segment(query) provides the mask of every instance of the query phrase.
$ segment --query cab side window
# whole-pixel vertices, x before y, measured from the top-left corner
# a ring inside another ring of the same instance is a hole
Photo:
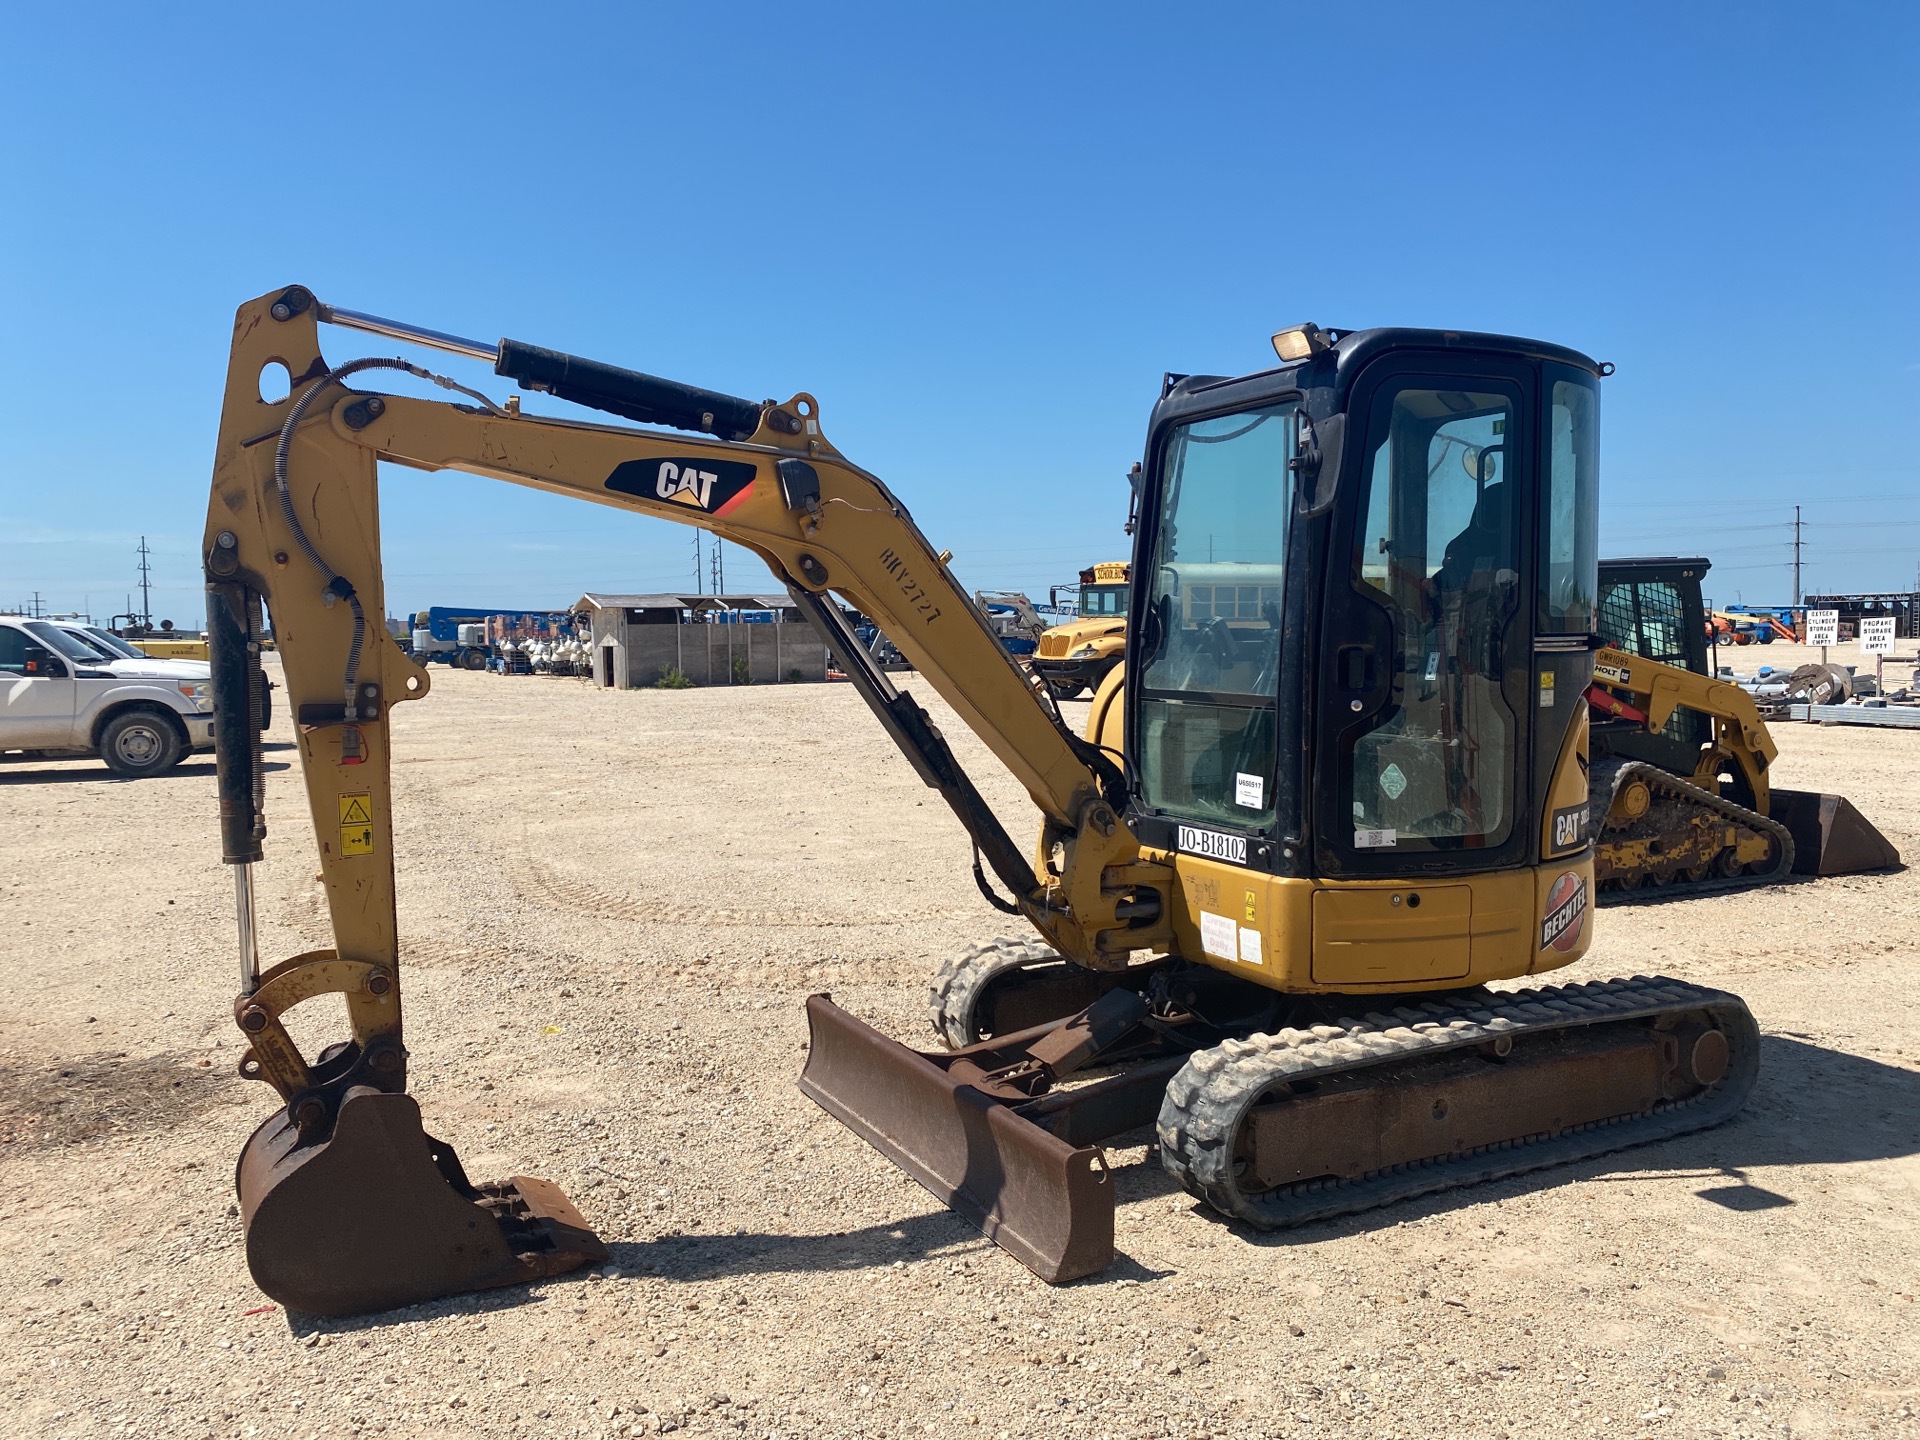
[[[27,653],[31,642],[22,632],[6,626],[0,626],[0,674],[19,676],[26,674]]]

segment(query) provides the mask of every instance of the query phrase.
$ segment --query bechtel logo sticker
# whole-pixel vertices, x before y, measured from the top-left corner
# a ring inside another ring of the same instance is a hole
[[[1547,896],[1547,910],[1542,927],[1541,948],[1550,948],[1563,953],[1570,951],[1581,935],[1588,906],[1587,887],[1579,874],[1569,871],[1556,878]]]

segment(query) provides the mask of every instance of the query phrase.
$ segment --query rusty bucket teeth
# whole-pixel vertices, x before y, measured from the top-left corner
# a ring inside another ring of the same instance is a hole
[[[1046,1282],[1061,1283],[1100,1271],[1114,1256],[1114,1190],[1097,1148],[1074,1146],[1016,1114],[1008,1105],[955,1078],[932,1058],[898,1045],[817,994],[807,1001],[812,1047],[799,1083],[801,1090]]]
[[[469,1185],[451,1148],[425,1134],[414,1098],[359,1086],[346,1092],[329,1137],[306,1145],[283,1109],[255,1131],[241,1154],[236,1180],[245,1227],[247,1263],[259,1289],[291,1310],[330,1316],[376,1312],[453,1295],[544,1278],[604,1260],[608,1252],[563,1194],[549,1182],[526,1176],[479,1188]]]

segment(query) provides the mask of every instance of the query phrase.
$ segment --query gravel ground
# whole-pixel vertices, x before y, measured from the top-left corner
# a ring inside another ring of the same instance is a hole
[[[1920,1008],[1913,993],[1920,871],[1602,911],[1593,955],[1571,978],[1656,971],[1736,989],[1766,1032],[1762,1082],[1744,1114],[1718,1131],[1280,1236],[1256,1236],[1194,1206],[1137,1144],[1116,1147],[1119,1263],[1059,1290],[1042,1286],[797,1093],[806,994],[822,989],[895,1035],[925,1043],[924,978],[953,948],[1006,931],[972,889],[963,834],[844,685],[614,694],[578,682],[436,671],[434,696],[396,712],[400,903],[415,1093],[476,1176],[541,1173],[560,1183],[614,1247],[609,1270],[365,1319],[318,1322],[270,1307],[245,1274],[230,1169],[270,1092],[236,1079],[230,884],[218,861],[209,759],[130,785],[90,762],[0,768],[0,925],[20,987],[0,1029],[0,1261],[16,1279],[0,1300],[0,1370],[15,1435],[606,1436],[1681,1436],[1920,1434]],[[1920,854],[1920,734],[1779,726],[1781,783],[1848,792],[1910,856]],[[268,792],[274,831],[260,879],[267,962],[328,941],[288,731],[279,720]],[[1016,834],[1031,826],[1024,798],[950,717],[946,731]],[[1779,646],[1732,655],[1741,669],[1795,658]]]

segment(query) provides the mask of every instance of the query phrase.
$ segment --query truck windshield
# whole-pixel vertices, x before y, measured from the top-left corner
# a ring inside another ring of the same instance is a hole
[[[1138,724],[1142,797],[1165,814],[1256,828],[1272,823],[1281,605],[1293,477],[1287,466],[1295,444],[1295,406],[1286,404],[1189,423],[1174,430],[1164,453],[1156,539],[1146,602],[1149,651],[1144,657]]]
[[[1128,606],[1129,585],[1102,585],[1098,586],[1082,586],[1079,597],[1079,612],[1082,617],[1106,617],[1125,616]]]
[[[130,659],[144,659],[148,657],[119,637],[100,630],[96,627],[87,627],[83,639],[84,643],[91,645],[112,656]]]
[[[29,621],[25,627],[53,651],[79,663],[94,664],[106,663],[112,658],[55,625],[42,621]]]

